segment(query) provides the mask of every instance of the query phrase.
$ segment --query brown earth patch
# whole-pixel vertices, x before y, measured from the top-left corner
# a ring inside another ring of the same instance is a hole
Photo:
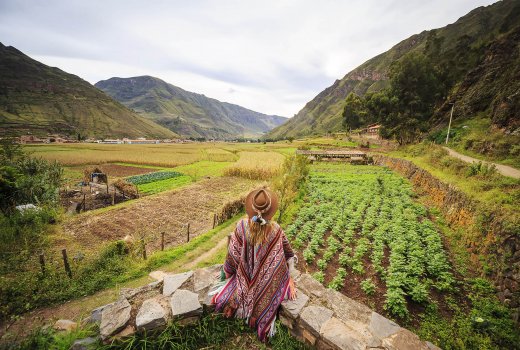
[[[213,222],[213,214],[221,211],[224,205],[228,202],[244,196],[260,182],[238,178],[223,177],[203,180],[187,187],[139,199],[123,206],[103,212],[89,212],[74,217],[64,223],[63,230],[66,235],[72,236],[79,245],[90,249],[104,242],[122,239],[129,234],[135,241],[144,238],[149,252],[160,249],[160,240],[161,232],[165,232],[165,247],[171,247],[187,241],[187,224],[190,223],[190,239],[212,228]]]
[[[104,172],[110,176],[117,177],[125,177],[129,176],[155,172],[159,171],[159,169],[143,168],[138,167],[121,165],[117,164],[104,164],[99,166]]]

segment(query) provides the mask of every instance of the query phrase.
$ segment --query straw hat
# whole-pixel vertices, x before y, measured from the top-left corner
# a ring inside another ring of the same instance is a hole
[[[276,193],[266,188],[261,188],[253,191],[248,194],[245,201],[245,209],[248,216],[250,219],[254,216],[260,216],[266,220],[271,220],[275,213],[278,207],[278,198]]]

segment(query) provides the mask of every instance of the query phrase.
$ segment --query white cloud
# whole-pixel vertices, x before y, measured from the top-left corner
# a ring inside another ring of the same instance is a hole
[[[412,34],[451,23],[477,6],[491,4],[490,0],[442,0],[426,2],[411,0],[398,1],[364,0],[345,1],[335,0],[313,1],[280,0],[264,1],[213,0],[195,1],[100,1],[27,1],[3,0],[0,4],[0,39],[6,45],[12,45],[34,58],[79,76],[92,83],[115,76],[126,77],[146,74],[155,76],[182,88],[269,114],[292,116],[322,90],[368,59],[384,51]]]

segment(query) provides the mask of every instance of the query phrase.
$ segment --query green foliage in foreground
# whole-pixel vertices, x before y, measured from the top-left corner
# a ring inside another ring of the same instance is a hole
[[[413,201],[413,193],[410,185],[401,177],[382,167],[355,166],[342,164],[319,164],[313,166],[308,182],[308,193],[305,203],[299,211],[296,220],[286,230],[287,236],[292,242],[294,248],[303,250],[302,256],[309,265],[321,256],[316,265],[324,272],[329,262],[336,256],[340,265],[328,287],[337,290],[342,290],[348,275],[353,273],[365,275],[364,261],[369,259],[371,266],[387,286],[385,309],[394,316],[404,319],[409,318],[408,302],[426,303],[430,296],[430,290],[446,291],[452,288],[454,281],[450,265],[439,234],[432,223],[427,217],[426,209]],[[362,288],[368,294],[373,290],[366,281]],[[388,253],[388,266],[384,266],[385,248]],[[330,232],[329,238],[325,240],[325,235]]]
[[[227,319],[217,314],[205,314],[198,323],[188,326],[180,326],[176,323],[170,323],[167,328],[161,331],[139,334],[129,337],[124,340],[105,345],[98,341],[92,348],[105,350],[158,349],[167,349],[184,350],[213,348],[224,349],[248,349],[252,347],[260,349],[289,350],[307,349],[307,347],[290,336],[288,331],[280,322],[276,322],[277,334],[266,344],[262,344],[257,340],[255,332],[247,326],[243,320],[235,319]],[[48,349],[61,350],[69,350],[75,340],[95,335],[95,329],[81,329],[68,333],[58,333],[50,328],[46,330],[39,328],[20,344],[5,346],[5,349],[16,350]]]
[[[193,179],[190,176],[184,175],[174,177],[143,184],[137,185],[140,193],[150,194],[154,194],[169,190],[172,190],[183,186],[192,183]]]
[[[20,258],[21,267],[11,263],[3,265],[2,276],[0,280],[0,299],[2,303],[0,310],[0,320],[15,316],[38,307],[46,306],[66,301],[75,298],[92,294],[98,291],[145,275],[158,267],[179,259],[189,252],[201,246],[220,230],[238,219],[236,215],[214,229],[194,238],[187,243],[168,250],[155,252],[146,260],[141,260],[139,251],[129,252],[123,241],[112,242],[106,245],[98,255],[84,260],[78,263],[71,261],[72,273],[72,279],[67,278],[59,257],[47,264],[45,274],[36,266],[37,262],[27,256]]]
[[[520,332],[511,317],[510,311],[497,300],[494,289],[487,280],[478,278],[465,281],[466,287],[469,291],[467,295],[471,305],[469,310],[452,299],[447,298],[449,307],[454,316],[449,319],[440,314],[436,304],[430,304],[422,316],[421,325],[416,331],[421,338],[429,339],[445,350],[456,350],[477,349],[481,350],[520,349]]]

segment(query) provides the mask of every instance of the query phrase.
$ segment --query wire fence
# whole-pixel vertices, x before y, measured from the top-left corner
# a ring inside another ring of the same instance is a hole
[[[157,252],[167,250],[189,242],[194,238],[205,232],[218,226],[239,213],[243,210],[244,202],[243,198],[225,204],[219,213],[213,213],[209,220],[210,226],[206,223],[194,222],[180,223],[180,229],[173,232],[169,232],[158,227],[152,228],[154,232],[144,233],[144,231],[136,237],[123,239],[126,244],[127,254],[139,258],[146,260],[152,255]],[[72,278],[75,269],[86,263],[89,258],[94,259],[99,255],[99,250],[90,251],[87,257],[81,248],[68,248],[58,249],[54,248],[46,251],[34,252],[11,252],[5,251],[0,253],[5,256],[16,257],[18,254],[17,266],[6,267],[5,270],[9,270],[11,274],[18,272],[40,269],[44,276],[49,269],[62,269],[69,278]]]

